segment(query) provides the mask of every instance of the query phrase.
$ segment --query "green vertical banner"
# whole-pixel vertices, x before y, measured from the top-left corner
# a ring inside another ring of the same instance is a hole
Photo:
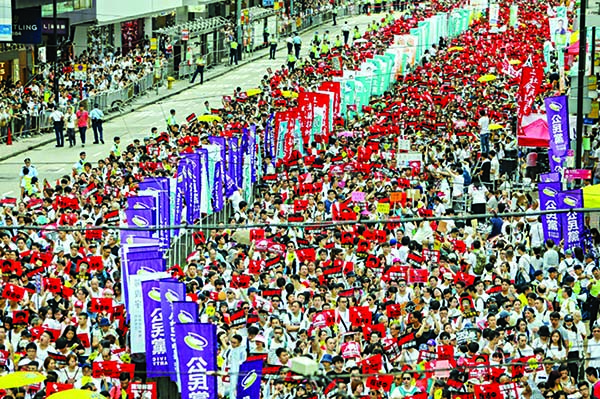
[[[394,61],[394,56],[388,53],[382,55],[378,55],[373,58],[380,60],[383,69],[382,74],[384,82],[384,91],[389,89],[392,83],[393,78],[392,73],[393,75]]]
[[[408,66],[409,56],[407,53],[403,53],[402,55],[401,66],[402,75],[405,76],[408,72]]]
[[[383,92],[380,91],[381,86],[380,81],[382,78],[381,73],[378,62],[372,59],[366,62],[368,74],[370,75],[371,79],[371,85],[370,96],[375,95],[377,96],[382,94]]]
[[[356,91],[355,84],[355,80],[346,79],[341,82],[341,107],[342,113],[347,111],[349,105],[353,105],[357,103],[355,96]]]
[[[356,94],[358,98],[358,109],[362,109],[362,107],[368,105],[369,103],[371,92],[371,80],[364,76],[357,76],[355,84],[356,90]]]
[[[510,7],[509,22],[509,26],[515,29],[518,27],[518,5],[513,3]]]
[[[424,46],[423,38],[421,36],[421,30],[417,28],[411,28],[410,31],[410,35],[416,36],[417,38],[417,43],[416,52],[415,63],[419,65],[422,55],[422,50]]]
[[[553,50],[553,47],[551,43],[552,42],[546,41],[543,48],[543,52],[545,63],[544,71],[547,73],[550,69],[551,63],[551,54]]]

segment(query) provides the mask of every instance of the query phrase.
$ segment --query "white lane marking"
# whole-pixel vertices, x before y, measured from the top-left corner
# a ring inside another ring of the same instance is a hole
[[[100,151],[94,154],[92,155],[95,157],[103,153],[104,152]]]
[[[58,173],[62,172],[65,168],[64,167],[59,169],[55,172]]]
[[[12,189],[11,191],[6,192],[2,195],[6,197],[7,196],[11,194],[12,193],[13,193]]]

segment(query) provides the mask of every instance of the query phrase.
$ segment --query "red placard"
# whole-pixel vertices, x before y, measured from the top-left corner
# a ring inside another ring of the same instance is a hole
[[[85,231],[85,239],[89,241],[100,240],[102,239],[102,235],[103,233],[101,229],[88,229],[86,230]]]
[[[250,285],[251,276],[246,274],[242,275],[233,275],[231,280],[230,287],[235,288],[248,288]]]
[[[262,260],[250,260],[248,268],[248,272],[255,275],[261,273],[263,262]]]
[[[294,212],[297,213],[302,212],[307,209],[308,205],[308,200],[294,200]]]
[[[352,325],[362,326],[367,325],[372,325],[372,314],[367,306],[365,306],[357,307],[359,306],[349,307],[349,317]]]
[[[388,318],[392,318],[395,319],[401,316],[402,314],[402,304],[391,304],[386,306],[386,311]]]
[[[103,312],[112,313],[113,309],[113,303],[112,298],[92,298],[91,302],[90,311],[93,313],[101,313]]]
[[[366,358],[359,363],[361,365],[363,374],[374,374],[378,373],[382,366],[383,359],[381,354],[377,354]]]
[[[2,297],[9,300],[14,301],[21,301],[24,297],[25,293],[25,289],[22,287],[9,283],[7,283],[4,288],[2,293]]]
[[[85,333],[81,333],[77,334],[77,336],[81,341],[84,348],[88,348],[91,347],[90,338],[89,334]]]
[[[57,278],[44,278],[43,277],[42,282],[43,287],[48,291],[52,293],[56,293],[61,291],[62,287],[62,283],[61,279]]]
[[[29,311],[27,310],[19,310],[15,311],[12,311],[13,324],[16,325],[27,325],[29,320]]]
[[[104,269],[104,264],[103,260],[101,256],[93,256],[89,257],[89,268],[90,272],[93,271],[100,271]]]
[[[329,310],[325,310],[317,313],[313,316],[312,324],[313,322],[314,327],[321,328],[334,325],[336,318],[334,308]]]
[[[417,269],[411,268],[409,269],[408,278],[408,282],[411,283],[426,283],[428,279],[429,275],[429,271],[426,269]]]
[[[54,382],[56,383],[48,383],[46,386],[46,397],[47,397],[55,393],[67,390],[73,389],[75,385],[71,384],[62,383],[58,383]]]
[[[382,389],[386,392],[390,392],[389,391],[393,382],[394,376],[392,375],[380,375],[376,376],[372,376],[367,378],[366,383],[366,387],[377,390]]]
[[[316,258],[316,252],[315,248],[303,248],[305,249],[300,249],[296,251],[296,253],[300,262],[304,263],[309,262],[315,262]]]
[[[491,383],[489,384],[477,384],[473,385],[476,399],[503,399],[504,397],[500,389],[500,385],[496,383]]]
[[[354,358],[360,358],[360,346],[357,342],[353,341],[349,342],[346,342],[341,344],[340,348],[342,357],[345,359]]]
[[[104,361],[100,362],[92,362],[92,376],[95,378],[100,378],[104,376],[110,377],[116,373],[117,369],[117,361]]]
[[[263,229],[251,229],[249,233],[249,238],[251,241],[255,241],[264,239],[265,237],[265,230]]]
[[[144,383],[130,383],[130,390],[132,399],[157,399],[157,389],[156,382],[148,382]]]
[[[379,333],[381,337],[385,337],[386,335],[386,328],[384,324],[373,324],[371,325],[367,325],[362,327],[363,335],[365,340],[369,340],[372,333],[375,331],[379,332]]]

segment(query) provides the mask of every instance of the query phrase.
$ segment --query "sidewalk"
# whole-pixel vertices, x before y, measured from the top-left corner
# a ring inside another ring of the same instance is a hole
[[[166,88],[166,84],[139,97],[122,107],[122,112],[108,113],[105,122],[115,119],[135,110],[141,109],[147,106],[167,99],[191,88],[199,85],[199,77],[195,80],[198,82],[192,85],[188,81],[192,78],[188,77],[174,82],[171,90]],[[23,153],[55,142],[54,132],[27,138],[22,138],[10,145],[0,145],[0,162],[11,158]],[[207,69],[204,74],[204,82],[213,80],[225,74],[269,55],[269,51],[267,47],[244,56],[247,57],[239,61],[238,65],[232,67],[223,64]],[[363,33],[366,25],[374,19],[379,19],[383,14],[369,16],[361,15],[338,17],[338,28],[343,21],[347,20],[351,26],[358,25]],[[324,26],[332,27],[332,20],[327,20],[320,24],[300,33],[303,41],[303,49],[307,48],[315,31]],[[286,51],[285,38],[281,37],[279,41],[277,50],[278,54]]]

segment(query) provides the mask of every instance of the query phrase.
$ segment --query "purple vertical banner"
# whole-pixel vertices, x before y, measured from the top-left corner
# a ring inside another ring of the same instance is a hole
[[[213,212],[219,212],[223,209],[224,205],[224,194],[222,168],[223,161],[218,161],[215,166],[213,188]]]
[[[539,174],[540,182],[545,183],[561,182],[561,177],[560,173],[556,172],[549,172],[551,173]]]
[[[229,153],[228,166],[228,175],[233,182],[237,188],[242,187],[242,173],[241,164],[242,160],[239,142],[237,137],[233,137],[228,140],[229,147],[228,148]]]
[[[173,307],[173,317],[176,324],[182,324],[197,323],[198,321],[199,305],[195,302],[177,301],[172,303]]]
[[[175,189],[174,224],[177,225],[181,224],[182,220],[184,204],[187,208],[190,205],[184,200],[186,197],[186,192],[187,188],[186,186],[187,180],[186,180],[188,164],[186,158],[181,158],[177,166],[176,188]]]
[[[185,191],[185,196],[187,221],[190,225],[196,220],[201,218],[200,201],[200,156],[196,153],[189,153],[184,155],[187,162],[187,166],[184,171],[185,175],[183,176]]]
[[[144,190],[155,191],[159,193],[158,198],[159,203],[157,207],[158,213],[158,225],[162,227],[169,226],[170,224],[170,184],[169,179],[160,177],[161,178],[146,178],[141,182],[139,184],[139,190]],[[158,235],[162,242],[162,246],[166,251],[170,244],[170,233],[166,230],[158,230]]]
[[[543,211],[548,210],[554,210],[558,209],[558,196],[561,190],[561,183],[559,182],[538,183],[540,209]],[[557,244],[560,242],[562,234],[561,223],[561,215],[553,213],[542,215],[542,223],[544,234],[544,240],[552,239]]]
[[[167,351],[167,362],[168,364],[169,376],[173,382],[177,382],[177,375],[178,365],[176,355],[176,348],[175,331],[174,327],[176,322],[173,316],[173,302],[185,300],[185,284],[173,281],[161,281],[159,284],[161,303],[161,307],[166,340],[168,346],[170,346]]]
[[[261,382],[263,362],[262,358],[257,360],[247,361],[240,366],[237,387],[237,398],[260,399]]]
[[[217,371],[216,356],[216,350],[217,346],[216,337],[216,326],[208,323],[191,323],[189,324],[176,324],[175,328],[177,344],[177,354],[179,361],[179,373],[181,384],[181,398],[217,398],[217,377],[214,375],[207,375],[207,372]]]
[[[264,136],[264,151],[265,155],[270,157],[272,159],[273,157],[274,149],[273,124],[274,114],[271,114],[268,119],[266,124]]]
[[[567,96],[557,96],[555,97],[549,97],[545,99],[545,106],[546,110],[550,141],[549,160],[552,173],[561,171],[566,160],[569,147],[569,124],[568,101]]]
[[[562,227],[562,237],[564,240],[564,250],[576,247],[583,247],[582,244],[584,228],[584,215],[580,212],[570,212],[566,213],[561,213],[560,215]],[[564,191],[558,194],[558,209],[570,209],[583,208],[583,194],[581,189],[576,190]]]
[[[165,331],[163,321],[163,315],[161,307],[161,298],[159,286],[159,281],[150,280],[142,282],[142,290],[144,309],[145,341],[147,365],[147,374],[148,378],[156,378],[168,375],[169,369],[168,370],[167,349]]]
[[[247,152],[250,158],[251,182],[252,183],[257,182],[257,153],[258,149],[256,147],[256,125],[251,125],[249,131],[250,129],[249,141],[248,145]]]

